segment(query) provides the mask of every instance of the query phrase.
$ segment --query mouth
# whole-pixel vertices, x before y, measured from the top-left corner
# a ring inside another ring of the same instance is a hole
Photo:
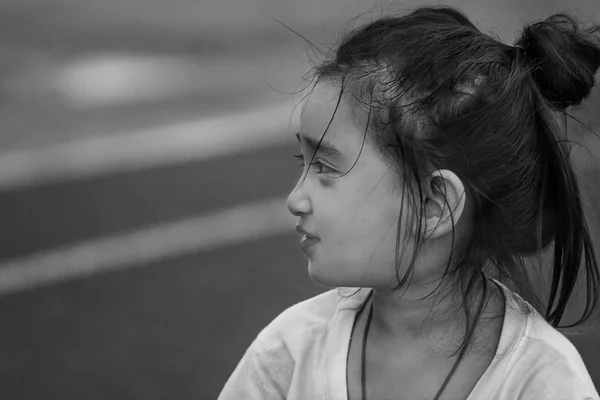
[[[302,250],[305,250],[312,246],[320,241],[320,239],[316,237],[312,237],[308,235],[304,235],[301,239],[300,243]]]
[[[315,244],[321,240],[318,237],[314,236],[309,233],[299,225],[297,225],[296,228],[297,232],[298,232],[303,235],[300,242],[301,247],[302,251],[306,250],[307,249]]]

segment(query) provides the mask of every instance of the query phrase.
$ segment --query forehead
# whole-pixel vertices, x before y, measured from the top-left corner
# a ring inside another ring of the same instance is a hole
[[[349,145],[358,139],[362,142],[365,132],[366,127],[356,116],[354,109],[344,95],[340,100],[340,92],[339,87],[332,83],[319,83],[314,88],[302,105],[302,110],[300,118],[300,125],[302,134],[318,140],[326,133],[327,141],[335,142],[336,146],[345,144]]]

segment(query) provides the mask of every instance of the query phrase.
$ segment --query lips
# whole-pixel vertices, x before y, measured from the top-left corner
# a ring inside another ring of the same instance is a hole
[[[302,250],[306,250],[306,249],[320,241],[321,240],[317,237],[311,234],[304,229],[299,225],[296,225],[296,230],[303,235],[303,236],[300,242],[301,248]]]
[[[297,225],[296,228],[297,232],[306,236],[309,238],[314,238],[318,239],[319,238],[310,233],[304,229],[299,225]]]
[[[309,247],[318,242],[319,242],[320,239],[319,238],[311,237],[304,235],[302,238],[300,243],[302,248],[304,249]]]

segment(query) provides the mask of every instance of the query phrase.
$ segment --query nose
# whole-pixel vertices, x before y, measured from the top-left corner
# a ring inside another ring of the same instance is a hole
[[[287,201],[287,206],[289,211],[295,216],[299,216],[303,214],[308,214],[312,212],[312,206],[308,194],[307,194],[303,183],[301,179],[296,186],[289,195]]]

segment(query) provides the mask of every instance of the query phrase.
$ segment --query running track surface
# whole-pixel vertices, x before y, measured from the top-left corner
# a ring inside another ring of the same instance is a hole
[[[285,308],[320,291],[307,277],[305,258],[298,250],[298,238],[291,225],[289,232],[267,237],[248,238],[243,242],[144,264],[139,267],[106,273],[0,297],[0,314],[6,322],[0,332],[0,392],[6,399],[214,399],[232,369],[259,330]],[[282,145],[197,163],[192,163],[2,194],[0,200],[4,215],[2,243],[3,259],[68,244],[73,240],[126,230],[137,229],[187,215],[209,214],[219,209],[284,196],[292,186],[297,173],[290,145]],[[596,382],[600,384],[600,360],[596,331],[574,339]],[[586,182],[598,182],[598,172],[586,175]]]

